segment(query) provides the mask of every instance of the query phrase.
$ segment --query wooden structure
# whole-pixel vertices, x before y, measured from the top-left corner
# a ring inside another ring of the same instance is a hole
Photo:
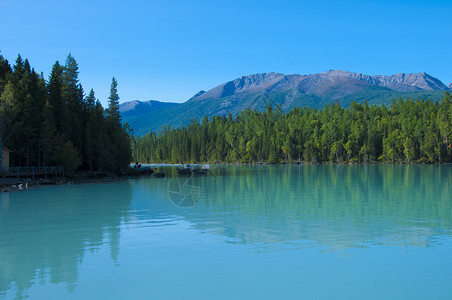
[[[0,176],[7,177],[31,177],[34,179],[35,176],[49,175],[53,176],[53,175],[57,178],[59,175],[64,176],[63,172],[65,171],[59,167],[10,167],[8,168],[0,168]]]
[[[1,165],[0,167],[3,169],[8,169],[10,167],[9,158],[11,150],[10,150],[6,148],[2,148],[2,152],[1,154],[2,156]]]

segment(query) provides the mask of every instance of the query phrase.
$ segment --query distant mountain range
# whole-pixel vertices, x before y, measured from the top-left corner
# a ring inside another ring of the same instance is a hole
[[[127,119],[136,116],[158,111],[179,105],[178,103],[162,102],[154,100],[144,101],[135,100],[120,104],[119,110],[121,115],[123,119]]]
[[[366,99],[369,104],[382,105],[389,105],[393,98],[405,97],[439,99],[445,91],[452,89],[452,83],[447,86],[439,80],[425,73],[398,74],[390,76],[377,75],[373,76],[337,70],[331,70],[327,72],[308,75],[286,75],[279,73],[267,73],[244,76],[225,83],[206,91],[201,91],[184,103],[166,103],[153,100],[149,101],[130,101],[120,105],[120,110],[123,121],[129,123],[134,130],[134,134],[141,135],[151,131],[158,131],[164,124],[177,127],[188,124],[192,118],[200,120],[203,116],[224,115],[231,112],[234,117],[241,111],[249,107],[258,110],[264,110],[270,101],[275,107],[279,103],[283,111],[287,111],[297,106],[304,106],[316,108],[322,108],[326,104],[338,102],[346,108],[352,101],[361,102]]]

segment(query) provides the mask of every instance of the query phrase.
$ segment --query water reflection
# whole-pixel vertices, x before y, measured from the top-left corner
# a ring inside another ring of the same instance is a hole
[[[36,190],[6,194],[1,194],[2,208],[7,201],[9,208],[0,212],[0,297],[4,291],[12,289],[16,290],[16,298],[21,299],[32,285],[39,281],[42,286],[48,282],[54,284],[64,284],[70,293],[77,284],[79,270],[87,251],[94,251],[101,245],[106,243],[110,245],[112,261],[118,263],[120,223],[128,219],[131,195],[130,185],[123,183],[120,187],[112,184],[102,185],[85,185],[65,187],[53,187]],[[98,199],[101,194],[106,200]]]
[[[221,245],[245,246],[252,253],[294,250],[313,248],[319,251],[339,251],[371,247],[377,245],[426,248],[438,245],[452,234],[452,203],[450,195],[452,182],[452,166],[382,166],[378,165],[362,166],[216,166],[211,168],[211,176],[178,177],[175,168],[164,170],[169,176],[163,179],[151,177],[116,183],[78,185],[66,187],[52,187],[0,195],[2,204],[0,212],[0,296],[14,289],[17,298],[22,298],[34,284],[64,284],[70,294],[77,286],[81,269],[88,253],[95,253],[105,245],[109,246],[109,262],[117,268],[121,268],[121,251],[133,246],[148,255],[151,249],[160,246],[172,253],[179,247],[168,247],[164,245],[182,245],[196,234]],[[158,253],[154,259],[162,259],[164,254]],[[140,235],[135,239],[132,244],[131,235]]]
[[[1,199],[2,206],[2,210],[6,210],[5,211],[9,209],[9,194],[5,194]]]
[[[303,245],[310,242],[336,249],[374,245],[401,245],[423,247],[433,246],[437,241],[437,236],[449,234],[452,228],[452,203],[450,195],[451,177],[451,166],[395,166],[389,165],[353,166],[257,166],[225,167],[217,166],[211,173],[222,172],[223,176],[191,178],[187,189],[181,193],[182,197],[189,197],[198,204],[196,208],[188,209],[165,206],[162,196],[156,197],[161,201],[149,201],[144,191],[136,206],[148,207],[150,212],[165,212],[180,216],[192,223],[194,228],[222,236],[230,242],[244,244],[253,244],[253,248],[282,245],[283,249],[288,242]],[[178,178],[168,178],[168,191],[173,190],[174,186],[179,186]],[[141,181],[142,189],[155,189],[151,181]],[[174,202],[170,191],[166,200]],[[143,217],[151,219],[155,217],[151,214]]]

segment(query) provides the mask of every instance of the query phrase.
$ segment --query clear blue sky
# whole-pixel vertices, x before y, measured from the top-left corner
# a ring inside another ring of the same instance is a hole
[[[207,90],[217,85],[244,75],[266,72],[309,74],[339,69],[371,75],[390,75],[398,73],[426,72],[447,84],[452,83],[452,1],[419,0],[339,1],[335,0],[301,1],[274,0],[244,1],[233,0],[225,1],[174,1],[132,0],[124,1],[90,0],[66,1],[40,0],[0,0],[1,54],[13,64],[18,54],[30,60],[31,65],[47,79],[53,64],[58,60],[63,63],[70,52],[79,64],[79,77],[86,93],[92,88],[105,107],[107,101],[112,76],[119,81],[118,91],[121,101],[157,99],[163,101],[184,102],[201,89]]]

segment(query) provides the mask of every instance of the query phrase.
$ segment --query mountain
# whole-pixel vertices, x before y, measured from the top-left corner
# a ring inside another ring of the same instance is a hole
[[[127,119],[131,117],[158,111],[179,105],[179,103],[163,102],[158,101],[154,100],[144,101],[135,100],[133,101],[126,102],[119,105],[119,110],[122,117]]]
[[[331,70],[326,72],[308,75],[272,73],[267,73],[244,76],[225,83],[206,91],[201,91],[182,104],[162,109],[158,113],[151,111],[144,113],[139,113],[141,108],[134,106],[135,114],[131,115],[126,109],[122,115],[124,121],[128,121],[136,134],[142,134],[155,130],[159,130],[164,125],[176,126],[186,125],[194,118],[200,120],[203,116],[222,115],[230,113],[234,116],[247,108],[259,110],[264,110],[270,101],[274,106],[279,104],[284,112],[298,106],[307,106],[315,108],[322,108],[327,104],[338,102],[346,108],[352,101],[361,102],[366,99],[369,104],[379,105],[383,104],[389,105],[393,98],[406,97],[439,99],[444,92],[449,89],[446,85],[439,80],[425,73],[398,74],[390,76],[377,75],[373,76],[337,70]]]
[[[451,82],[448,86],[449,90],[452,90],[452,84]]]
[[[331,70],[320,75],[326,74],[330,76],[342,77],[346,77],[355,79],[366,82],[370,84],[382,87],[386,87],[393,90],[407,92],[426,90],[434,90],[445,91],[449,88],[443,84],[440,80],[431,76],[424,72],[422,73],[416,73],[406,74],[402,73],[390,76],[386,76],[380,75],[370,76],[358,73],[347,72],[347,71]]]
[[[244,76],[216,87],[194,98],[200,99],[213,98],[222,98],[241,93],[253,93],[265,89],[269,92],[274,91],[282,91],[287,90],[297,94],[313,94],[319,96],[330,96],[336,99],[349,95],[361,90],[367,86],[382,87],[395,91],[406,92],[429,90],[445,91],[449,89],[441,81],[425,73],[407,74],[400,74],[389,76],[370,76],[358,73],[336,70],[332,70],[323,73],[308,75],[287,75],[276,73],[269,73]]]

